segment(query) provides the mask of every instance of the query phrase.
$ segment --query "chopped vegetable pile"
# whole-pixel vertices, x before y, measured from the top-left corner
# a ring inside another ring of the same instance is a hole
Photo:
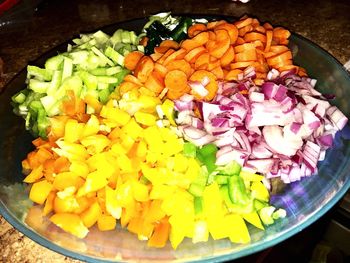
[[[234,22],[197,20],[187,17],[173,17],[168,13],[162,13],[151,17],[140,35],[119,29],[111,37],[100,31],[73,40],[67,51],[47,60],[44,67],[28,66],[27,87],[12,97],[14,112],[26,118],[26,127],[37,138],[33,142],[35,148],[22,163],[26,183],[31,184],[29,199],[43,207],[43,213],[58,227],[80,238],[84,238],[95,224],[100,231],[111,231],[119,224],[152,247],[164,247],[169,240],[175,250],[185,238],[191,238],[193,243],[226,238],[235,243],[250,242],[249,227],[255,227],[263,231],[265,227],[286,216],[286,211],[270,204],[270,179],[277,176],[286,184],[317,173],[317,161],[324,159],[325,151],[331,146],[335,133],[346,125],[347,119],[341,111],[329,103],[326,97],[315,89],[316,81],[307,77],[305,69],[293,64],[292,54],[288,47],[290,32],[280,27],[273,28],[269,23],[261,24],[256,18],[244,17]]]

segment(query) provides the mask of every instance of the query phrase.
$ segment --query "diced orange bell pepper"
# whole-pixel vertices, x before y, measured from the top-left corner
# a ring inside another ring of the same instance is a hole
[[[98,228],[100,231],[107,231],[115,229],[116,225],[116,220],[113,216],[109,215],[102,215],[98,218],[97,222]]]
[[[54,186],[45,179],[44,180],[34,183],[31,188],[29,196],[30,200],[31,200],[36,203],[41,204],[43,204],[47,198],[53,187]]]
[[[88,209],[83,212],[80,216],[84,224],[87,228],[89,228],[95,224],[100,216],[102,212],[102,211],[97,201],[95,201]]]
[[[83,222],[79,216],[79,215],[67,213],[57,213],[50,217],[51,221],[56,225],[61,228],[65,231],[74,235],[80,238],[84,238],[88,233],[89,232],[88,227],[84,226]]]

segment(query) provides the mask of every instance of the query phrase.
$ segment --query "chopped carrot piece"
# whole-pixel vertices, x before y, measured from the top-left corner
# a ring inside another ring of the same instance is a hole
[[[170,90],[184,90],[187,86],[187,76],[183,71],[179,70],[170,70],[166,75],[164,80],[165,84],[165,87],[169,89]]]
[[[147,80],[148,76],[150,75],[154,68],[154,64],[153,60],[149,57],[147,56],[145,56],[141,58],[134,71],[135,76],[143,83]]]
[[[124,64],[125,68],[129,69],[130,70],[135,70],[135,69],[137,65],[140,60],[144,55],[142,52],[138,51],[132,51],[125,56],[124,60]]]
[[[190,78],[190,81],[196,81],[202,83],[200,82],[205,81],[206,77],[209,81],[209,82],[205,87],[208,91],[208,93],[204,98],[200,96],[200,95],[193,91],[192,92],[197,99],[199,99],[209,101],[213,99],[218,89],[218,84],[216,80],[217,79],[215,75],[212,73],[208,71],[204,70],[198,70],[193,73]]]
[[[205,24],[197,23],[192,25],[188,28],[187,33],[190,38],[191,38],[198,34],[199,33],[207,30],[207,26]]]

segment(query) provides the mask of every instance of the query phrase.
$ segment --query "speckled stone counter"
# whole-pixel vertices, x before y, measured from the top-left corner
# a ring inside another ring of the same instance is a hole
[[[239,3],[228,0],[203,0],[199,1],[191,0],[137,0],[131,1],[123,0],[109,1],[105,0],[93,1],[78,0],[74,1],[65,0],[37,1],[22,0],[12,11],[0,15],[0,90],[21,70],[31,61],[35,60],[43,53],[73,37],[81,32],[92,31],[101,27],[121,21],[136,18],[144,17],[158,12],[171,10],[175,13],[220,14],[239,17],[245,14],[257,17],[261,21],[268,21],[274,25],[282,25],[292,31],[300,34],[316,43],[334,56],[343,64],[350,59],[350,1],[346,0],[287,0],[283,1],[275,0],[252,0],[246,4]],[[38,245],[17,231],[0,216],[0,262],[78,262],[78,261],[67,258]]]

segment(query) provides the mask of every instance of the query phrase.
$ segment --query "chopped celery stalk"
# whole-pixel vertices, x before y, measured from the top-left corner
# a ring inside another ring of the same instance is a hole
[[[111,66],[114,66],[114,64],[112,60],[111,60],[104,54],[98,49],[94,46],[91,49],[96,55],[100,57],[100,59],[101,59],[107,64]]]
[[[145,49],[144,51],[144,46],[140,45],[137,45],[137,50],[143,53],[144,53]]]
[[[205,187],[205,185],[200,185],[196,183],[192,183],[189,188],[188,190],[193,196],[197,197],[201,197],[203,194]]]
[[[105,68],[97,68],[90,70],[89,73],[96,76],[103,76],[107,75],[107,69]]]
[[[123,56],[113,49],[112,47],[108,46],[105,51],[105,55],[110,58],[114,62],[119,65],[124,66],[124,56]]]
[[[229,176],[225,175],[216,175],[214,179],[219,185],[227,184],[228,182],[228,180]]]
[[[117,43],[121,42],[122,36],[121,38],[123,30],[122,29],[118,29],[113,35],[110,39],[110,40],[113,44],[114,46]]]
[[[254,199],[254,208],[258,211],[262,209],[264,207],[268,206],[268,203],[260,201],[261,200]]]
[[[12,101],[17,102],[15,103],[21,104],[25,101],[26,97],[26,95],[24,93],[20,92],[16,94],[12,97]]]
[[[131,39],[130,36],[129,31],[123,31],[121,37],[121,42],[124,43],[131,43]]]
[[[104,44],[109,41],[110,38],[111,37],[102,31],[100,30],[96,32],[92,35],[94,39],[96,39],[99,44]]]
[[[272,218],[275,220],[282,218],[285,218],[286,216],[286,211],[283,209],[277,209],[274,213],[273,211]]]
[[[106,69],[106,75],[110,76],[113,75],[114,75],[122,71],[122,68],[118,66],[114,66],[116,67],[111,67]]]
[[[34,79],[30,79],[29,82],[28,86],[29,88],[30,89],[37,93],[46,93],[50,85],[50,82],[45,82],[38,80]]]
[[[53,94],[59,87],[61,83],[62,77],[62,71],[56,70],[53,73],[52,80],[46,92],[48,94]]]
[[[27,66],[28,78],[29,78],[33,76],[39,80],[46,81],[50,81],[52,77],[52,70],[48,69],[43,69],[36,66],[27,65],[29,66]]]
[[[87,88],[93,90],[97,89],[98,80],[97,77],[85,71],[81,71],[80,73],[79,71],[79,76],[80,76],[84,83]]]
[[[82,79],[78,76],[71,76],[73,77],[68,77],[62,84],[59,88],[55,93],[54,95],[56,98],[58,100],[62,98],[66,95],[66,91],[69,90],[69,89],[74,91],[75,95],[79,97],[80,96],[83,85]]]
[[[76,50],[78,51],[70,52],[69,55],[72,59],[72,63],[75,64],[79,64],[86,63],[87,60],[89,56],[89,52],[85,50]]]
[[[274,223],[274,219],[273,219],[272,215],[275,210],[275,207],[271,206],[266,206],[268,207],[264,207],[258,211],[261,221],[266,225],[270,225]]]
[[[110,93],[109,89],[107,88],[108,89],[103,89],[98,92],[99,98],[99,99],[103,104],[107,103]]]
[[[64,57],[63,55],[56,55],[56,56],[49,58],[45,63],[45,68],[49,70],[61,70],[62,68]]]
[[[97,89],[99,90],[103,90],[107,89],[108,90],[110,86],[110,84],[106,83],[99,82],[97,85]]]
[[[46,112],[49,113],[50,111],[50,110],[57,101],[57,99],[53,96],[48,95],[46,96],[41,98],[40,100]],[[53,116],[51,115],[47,114],[49,115],[47,116]]]
[[[183,154],[187,157],[196,157],[196,150],[197,148],[194,144],[189,142],[185,142],[183,148]]]
[[[71,76],[72,76],[73,70],[73,60],[67,57],[65,57],[64,60],[63,64],[62,81],[63,81],[67,78]]]
[[[96,77],[98,82],[106,83],[111,84],[116,84],[120,81],[119,80],[117,77],[105,76],[98,76]]]
[[[195,215],[198,215],[202,213],[203,209],[203,198],[198,196],[195,196],[194,199],[194,207]]]
[[[237,176],[230,176],[228,179],[228,186],[229,194],[230,198],[233,203],[238,204],[244,205],[248,203],[249,202],[249,198],[246,192],[246,191],[243,179],[241,177]]]

